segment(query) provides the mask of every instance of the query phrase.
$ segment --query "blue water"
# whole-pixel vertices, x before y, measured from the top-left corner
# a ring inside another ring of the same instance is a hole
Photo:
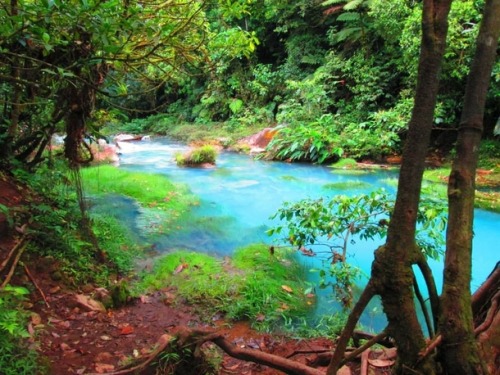
[[[389,191],[395,191],[394,184],[386,183],[397,178],[397,172],[380,170],[365,173],[337,170],[322,166],[306,164],[259,161],[245,155],[227,152],[219,153],[216,167],[211,169],[179,168],[174,161],[174,153],[186,151],[187,146],[165,139],[122,144],[122,153],[120,157],[120,167],[129,170],[165,174],[171,181],[187,184],[192,192],[200,198],[201,205],[193,209],[192,223],[166,236],[156,238],[155,248],[162,251],[180,248],[202,251],[222,256],[229,255],[238,247],[257,242],[274,243],[264,232],[271,226],[277,225],[279,221],[271,221],[270,217],[286,201],[292,202],[305,198],[314,198],[344,194],[352,195],[366,192],[383,187]],[[475,215],[472,291],[476,289],[485,279],[500,258],[499,253],[500,233],[499,229],[500,215],[477,209]],[[368,242],[359,241],[349,247],[348,261],[368,274],[370,269],[374,251],[383,241]],[[375,329],[383,328],[384,321],[374,321],[373,316],[380,312],[380,305],[375,301],[361,322]],[[322,293],[322,299],[317,308],[317,313],[322,314],[338,310],[338,305],[329,299],[329,293]],[[438,288],[442,287],[442,261],[430,261]],[[346,190],[333,190],[326,185],[354,181],[363,186]],[[304,264],[311,268],[321,267],[321,259],[303,257]],[[311,273],[311,281],[315,281],[316,274]]]

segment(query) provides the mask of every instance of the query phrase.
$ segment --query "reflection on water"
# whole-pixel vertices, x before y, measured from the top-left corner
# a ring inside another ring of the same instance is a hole
[[[268,219],[280,207],[283,202],[339,194],[353,195],[367,192],[381,187],[393,192],[395,187],[387,185],[387,181],[397,177],[396,172],[386,171],[369,172],[333,170],[327,167],[306,164],[258,161],[244,155],[223,152],[218,156],[217,167],[212,169],[180,168],[175,164],[174,154],[188,149],[184,145],[164,139],[133,143],[122,149],[119,167],[134,171],[161,173],[173,181],[187,184],[195,195],[200,196],[201,204],[192,211],[192,221],[167,236],[155,238],[155,247],[161,251],[182,248],[201,251],[222,256],[231,254],[235,248],[255,242],[273,243],[265,233],[266,229],[275,224]],[[487,276],[498,259],[498,243],[500,239],[498,228],[500,215],[488,212],[476,210],[472,289],[476,289]],[[373,252],[380,243],[357,241],[349,250],[348,261],[368,274],[373,260]],[[363,323],[377,329],[382,328],[383,321],[373,322],[373,316],[380,308],[376,302],[363,319]],[[325,292],[317,312],[326,313],[337,310],[338,306],[330,300]],[[438,288],[442,285],[442,262],[431,261]],[[321,259],[304,257],[306,267],[317,268],[321,266]],[[311,282],[317,278],[317,274],[311,273]]]

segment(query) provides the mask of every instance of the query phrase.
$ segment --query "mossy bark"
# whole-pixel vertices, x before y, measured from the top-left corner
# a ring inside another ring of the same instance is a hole
[[[440,321],[440,330],[443,337],[442,356],[446,373],[456,375],[471,375],[488,373],[480,358],[473,330],[473,319],[470,290],[475,184],[475,179],[480,141],[483,129],[483,118],[487,91],[496,54],[500,32],[500,0],[487,0],[485,6],[482,21],[477,41],[476,52],[468,79],[457,143],[457,156],[453,164],[448,186],[449,216],[442,302],[442,315]]]
[[[398,362],[395,372],[401,374],[411,372],[429,375],[436,373],[436,368],[433,357],[429,357],[419,362],[419,353],[425,346],[425,338],[417,316],[413,290],[413,274],[412,265],[417,263],[421,258],[415,240],[416,224],[423,172],[425,167],[425,158],[429,142],[439,84],[439,76],[445,47],[448,24],[447,19],[452,0],[426,0],[423,7],[422,26],[422,37],[415,102],[409,126],[408,136],[403,153],[403,157],[395,206],[389,226],[386,245],[377,250],[372,267],[372,277],[377,293],[381,295],[383,307],[389,321],[387,333],[394,338],[398,349]]]

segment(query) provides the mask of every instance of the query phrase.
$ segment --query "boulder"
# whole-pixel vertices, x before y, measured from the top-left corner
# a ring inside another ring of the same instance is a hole
[[[264,152],[266,148],[277,132],[279,130],[276,128],[265,128],[257,133],[248,137],[242,139],[237,143],[240,145],[247,145],[250,149],[251,154]]]

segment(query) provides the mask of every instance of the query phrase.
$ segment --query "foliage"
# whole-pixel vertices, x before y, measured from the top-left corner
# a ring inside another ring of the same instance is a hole
[[[357,168],[357,161],[351,158],[343,158],[338,161],[332,164],[330,167],[334,169],[353,169]]]
[[[37,354],[33,349],[27,348],[24,339],[31,337],[26,328],[29,315],[22,307],[22,302],[29,291],[22,287],[15,287],[7,284],[0,292],[0,367],[2,370],[2,374],[9,375],[19,374],[24,375],[42,372],[37,363]]]
[[[359,276],[359,270],[355,269],[346,262],[347,253],[349,245],[353,245],[359,240],[372,240],[378,238],[385,238],[394,204],[394,198],[382,189],[368,194],[362,194],[353,196],[339,195],[329,199],[306,199],[293,203],[286,202],[271,218],[285,222],[268,230],[268,235],[282,235],[287,243],[296,248],[305,255],[312,256],[321,253],[311,248],[327,248],[327,256],[322,258],[328,260],[327,270],[320,270],[321,286],[325,287],[329,285],[333,286],[336,296],[346,307],[350,305],[354,280]],[[440,201],[428,199],[422,202],[419,208],[418,217],[419,228],[416,239],[418,245],[427,256],[436,259],[442,254],[444,242],[443,234],[446,224],[446,209],[444,204]],[[327,281],[328,276],[333,280]]]
[[[99,129],[87,129],[85,121],[90,118],[96,100],[101,99],[123,108],[130,107],[126,97],[135,96],[137,102],[142,104],[141,110],[147,111],[157,106],[157,95],[165,85],[165,81],[181,76],[182,72],[191,71],[208,58],[205,42],[209,33],[202,2],[195,0],[170,2],[165,6],[154,1],[129,1],[125,4],[117,0],[103,2],[94,0],[80,2],[55,0],[39,2],[26,1],[14,2],[0,9],[0,47],[2,54],[0,60],[0,73],[4,78],[0,89],[5,97],[5,115],[1,124],[8,137],[2,140],[9,157],[14,155],[24,162],[41,162],[40,155],[55,131],[62,128],[62,119],[66,121],[68,136],[66,146],[69,158],[71,152],[82,152],[80,145],[86,132]],[[79,114],[80,118],[64,115],[69,112]],[[71,121],[74,128],[67,127]],[[31,152],[37,152],[33,159]]]
[[[99,215],[92,215],[91,224],[99,246],[106,254],[109,265],[113,265],[114,269],[110,270],[106,265],[98,262],[94,257],[93,246],[88,239],[83,236],[79,223],[82,219],[80,210],[75,199],[76,194],[64,163],[58,163],[54,166],[41,164],[35,173],[30,173],[20,167],[13,171],[18,180],[29,186],[31,191],[35,192],[32,197],[27,197],[29,204],[25,211],[16,213],[24,216],[23,222],[31,221],[27,228],[31,239],[29,250],[31,254],[53,259],[54,266],[68,284],[79,285],[91,282],[96,282],[102,285],[107,285],[109,273],[117,271],[126,274],[132,269],[132,260],[139,255],[139,250],[130,235],[128,230],[111,217],[106,217]]]
[[[343,150],[338,143],[338,137],[332,130],[333,117],[330,115],[323,115],[314,122],[307,124],[299,124],[281,128],[269,144],[267,148],[268,153],[275,159],[297,161],[310,161],[318,163],[322,163],[329,159],[341,157]]]
[[[252,245],[236,251],[232,263],[221,261],[204,254],[179,251],[165,255],[156,263],[151,274],[144,275],[138,290],[162,289],[166,286],[175,287],[180,296],[208,311],[210,315],[221,313],[234,320],[249,319],[254,327],[267,330],[277,325],[283,319],[290,319],[304,314],[310,303],[304,294],[304,285],[302,281],[303,271],[290,253],[285,251],[275,252],[275,257],[271,256],[267,247],[263,245]]]
[[[495,171],[499,172],[500,166],[497,162],[500,158],[500,141],[497,139],[492,139],[490,140],[483,140],[480,147],[479,152],[478,168],[497,170]]]
[[[182,185],[171,183],[165,176],[136,172],[131,172],[111,166],[99,166],[82,169],[81,173],[87,193],[98,194],[116,194],[128,196],[136,200],[142,205],[149,207],[154,207],[161,211],[182,213],[188,210],[189,206],[196,203],[194,197],[188,193],[187,187]]]
[[[211,164],[215,164],[217,153],[217,151],[215,147],[211,145],[202,145],[204,146],[197,147],[190,151],[185,154],[177,154],[175,158],[178,165],[183,166],[189,166],[198,165],[206,163]]]

